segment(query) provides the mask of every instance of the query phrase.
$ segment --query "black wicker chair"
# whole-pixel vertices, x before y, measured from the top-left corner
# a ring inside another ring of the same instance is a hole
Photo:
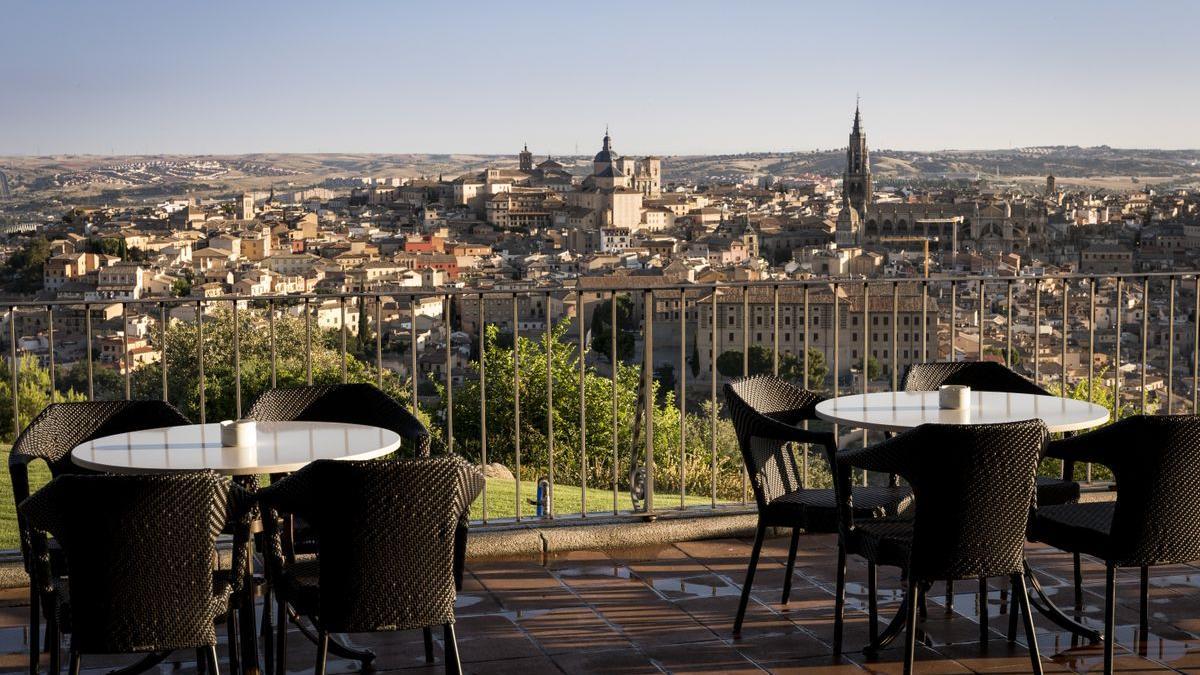
[[[51,672],[59,673],[59,627],[70,630],[70,673],[78,674],[83,654],[156,653],[195,648],[199,667],[218,673],[215,620],[222,615],[231,626],[234,622],[229,598],[241,583],[241,576],[217,569],[216,539],[226,525],[242,520],[251,502],[245,491],[209,471],[159,476],[68,475],[57,478],[22,503],[19,511],[30,527],[30,545],[35,558],[33,578],[44,595],[53,599],[55,611],[48,613],[47,631],[51,642]],[[65,584],[51,571],[44,533],[50,532],[62,548],[67,575]],[[243,537],[235,543],[232,571],[244,566]],[[249,532],[244,521],[236,531]]]
[[[1200,415],[1132,416],[1090,433],[1050,443],[1049,455],[1066,460],[1098,463],[1111,468],[1117,488],[1116,501],[1038,507],[1032,521],[1030,538],[1073,553],[1093,555],[1106,563],[1105,672],[1112,672],[1115,635],[1115,570],[1120,567],[1140,567],[1141,576],[1140,601],[1140,626],[1143,636],[1148,629],[1148,567],[1200,560]]]
[[[800,466],[789,444],[819,445],[830,463],[836,454],[836,441],[832,433],[806,430],[796,425],[806,420],[817,420],[813,408],[823,399],[818,395],[771,376],[754,376],[726,384],[725,396],[758,508],[758,526],[733,631],[736,637],[740,633],[766,531],[769,527],[791,528],[792,532],[786,575],[781,602],[788,603],[800,532],[835,532],[838,528],[838,506],[833,489],[812,489],[804,487]],[[854,510],[859,517],[870,518],[896,515],[906,509],[911,499],[910,489],[894,486],[854,487]]]
[[[1037,395],[1051,395],[1046,390],[1000,363],[987,361],[973,362],[935,362],[910,365],[904,374],[903,383],[905,391],[934,391],[946,384],[965,385],[979,391],[1018,393]],[[1078,502],[1081,494],[1080,484],[1074,480],[1075,462],[1063,461],[1060,477],[1038,476],[1036,480],[1038,505],[1070,504]],[[1077,606],[1082,602],[1082,570],[1079,556],[1074,557],[1074,586]],[[947,582],[946,602],[953,603],[953,582]]]
[[[248,418],[263,421],[306,421],[351,423],[382,427],[393,431],[411,445],[414,457],[429,457],[431,440],[429,432],[416,417],[385,392],[369,383],[347,383],[271,389],[263,393],[255,400],[247,414]],[[285,553],[292,562],[305,562],[315,555],[316,543],[312,532],[301,518],[298,523],[290,517],[283,541]],[[455,558],[457,587],[461,588],[468,524],[464,517],[456,534]],[[335,640],[330,649],[337,655],[357,660],[367,667],[375,656],[371,650],[353,650]],[[269,612],[264,611],[262,630],[269,641]],[[285,622],[287,617],[281,616],[278,621]],[[265,604],[270,605],[269,591]],[[271,480],[278,480],[281,476],[273,476]]]
[[[912,672],[920,598],[934,580],[977,579],[984,585],[989,577],[1008,576],[1023,616],[1033,672],[1041,673],[1041,665],[1024,577],[1024,546],[1031,508],[1035,502],[1034,476],[1048,436],[1045,426],[1037,420],[989,425],[924,425],[869,447],[839,452],[836,478],[841,509],[843,549],[868,560],[871,645],[876,641],[877,614],[874,571],[877,564],[900,567],[907,582],[905,601],[907,632],[904,671]],[[857,522],[848,476],[854,468],[897,473],[912,486],[914,497],[912,521],[888,520]],[[839,570],[839,583],[836,592],[835,643],[839,642],[843,624],[844,570]],[[986,622],[981,620],[981,639],[986,638]]]
[[[1048,391],[998,362],[980,361],[976,362],[936,362],[911,365],[906,371],[903,380],[904,391],[936,391],[941,385],[953,384],[970,386],[973,390],[995,392],[1020,393],[1039,395],[1051,395]],[[1037,480],[1038,505],[1074,503],[1080,499],[1080,484],[1073,479],[1075,462],[1063,461],[1062,475],[1058,478],[1039,476]]]
[[[29,465],[39,460],[45,463],[53,477],[69,474],[88,474],[92,473],[73,464],[69,456],[74,447],[89,440],[113,434],[160,427],[191,424],[189,420],[173,406],[161,401],[98,401],[50,404],[20,434],[13,445],[8,462],[15,505],[30,497]],[[30,607],[30,668],[35,673],[38,665],[40,621],[43,608],[50,609],[49,598],[39,599],[35,588],[31,586]],[[18,508],[17,519],[21,550],[26,571],[32,576],[29,534],[24,518]],[[62,575],[61,554],[56,543],[52,543],[49,552],[55,575]]]
[[[444,629],[447,672],[461,672],[454,632],[455,576],[454,552],[456,527],[483,487],[484,479],[479,471],[460,458],[454,456],[412,460],[346,461],[320,460],[258,492],[262,508],[303,516],[314,530],[318,552],[315,558],[291,563],[284,552],[276,517],[264,518],[268,540],[268,564],[275,583],[280,616],[285,616],[288,604],[311,621],[318,632],[316,672],[323,674],[330,633],[367,632],[425,629],[426,660],[432,661],[431,626],[441,625]],[[278,672],[284,672],[286,653],[286,623],[281,620],[276,643]]]

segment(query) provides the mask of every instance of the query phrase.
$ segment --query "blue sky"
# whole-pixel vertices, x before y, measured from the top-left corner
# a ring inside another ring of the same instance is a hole
[[[675,154],[843,147],[856,93],[860,93],[872,148],[932,149],[1062,144],[1200,148],[1200,56],[1194,44],[1200,4],[1192,0],[1086,1],[756,2],[376,2],[7,1],[0,22],[0,154],[98,153],[383,152],[515,152],[525,140],[538,155],[593,152],[609,123],[617,152]]]

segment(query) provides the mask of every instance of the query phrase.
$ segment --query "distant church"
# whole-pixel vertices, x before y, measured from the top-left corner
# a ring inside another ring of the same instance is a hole
[[[601,150],[593,157],[593,173],[583,180],[579,191],[567,195],[567,203],[578,211],[571,218],[579,224],[602,228],[610,227],[632,229],[638,227],[642,220],[642,199],[661,197],[662,160],[658,157],[648,156],[640,160],[619,155],[612,149],[612,140],[606,128]]]
[[[856,105],[847,151],[847,166],[843,174],[842,207],[836,222],[835,241],[839,247],[860,247],[866,245],[937,238],[937,245],[930,247],[945,250],[970,248],[980,252],[1020,252],[1045,243],[1047,212],[1042,201],[985,194],[974,201],[934,203],[875,202],[867,141],[859,107]]]

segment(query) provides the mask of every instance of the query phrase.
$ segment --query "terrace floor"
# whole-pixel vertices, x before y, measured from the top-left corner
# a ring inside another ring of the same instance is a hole
[[[802,538],[790,605],[778,604],[786,558],[786,537],[767,541],[742,639],[732,639],[731,628],[750,547],[749,540],[731,539],[684,543],[650,549],[563,554],[548,561],[515,560],[473,563],[458,602],[459,647],[465,671],[481,673],[752,673],[900,673],[901,653],[896,645],[872,661],[861,655],[867,632],[864,565],[850,559],[845,656],[830,656],[835,538],[815,534]],[[1118,578],[1118,673],[1200,672],[1200,568],[1179,566],[1154,570],[1151,580],[1151,628],[1144,640],[1137,636],[1137,570],[1123,571]],[[992,638],[984,652],[978,646],[976,583],[960,581],[952,610],[946,610],[944,588],[933,588],[926,625],[934,646],[918,648],[917,673],[1022,673],[1030,670],[1022,632],[1016,647],[1005,642],[1006,617],[1000,618],[1000,579],[995,579],[988,608]],[[440,632],[435,630],[437,665],[424,665],[420,631],[354,636],[351,642],[377,650],[376,671],[442,672]],[[1102,648],[1077,642],[1038,616],[1039,642],[1047,672],[1101,672]],[[26,664],[25,592],[13,589],[0,596],[0,669],[19,670]],[[1028,555],[1048,591],[1070,606],[1070,556],[1031,544]],[[1099,626],[1103,602],[1103,567],[1085,559],[1085,621]],[[289,637],[289,672],[311,672],[315,648],[296,633]],[[898,602],[898,578],[894,571],[880,569],[881,621],[886,623]],[[193,673],[192,654],[179,652],[161,666],[161,672]],[[97,672],[130,660],[85,656],[84,667]],[[330,657],[330,673],[355,671],[358,664]]]

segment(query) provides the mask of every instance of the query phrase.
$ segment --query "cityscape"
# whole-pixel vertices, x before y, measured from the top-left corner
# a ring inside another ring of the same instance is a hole
[[[1200,627],[1194,596],[1200,554],[1200,153],[1190,32],[1200,8],[1170,1],[979,5],[612,3],[608,6],[405,6],[374,2],[173,6],[120,2],[14,7],[0,80],[0,412],[0,449],[10,468],[0,490],[0,672],[174,672],[771,673],[1200,672]]]

